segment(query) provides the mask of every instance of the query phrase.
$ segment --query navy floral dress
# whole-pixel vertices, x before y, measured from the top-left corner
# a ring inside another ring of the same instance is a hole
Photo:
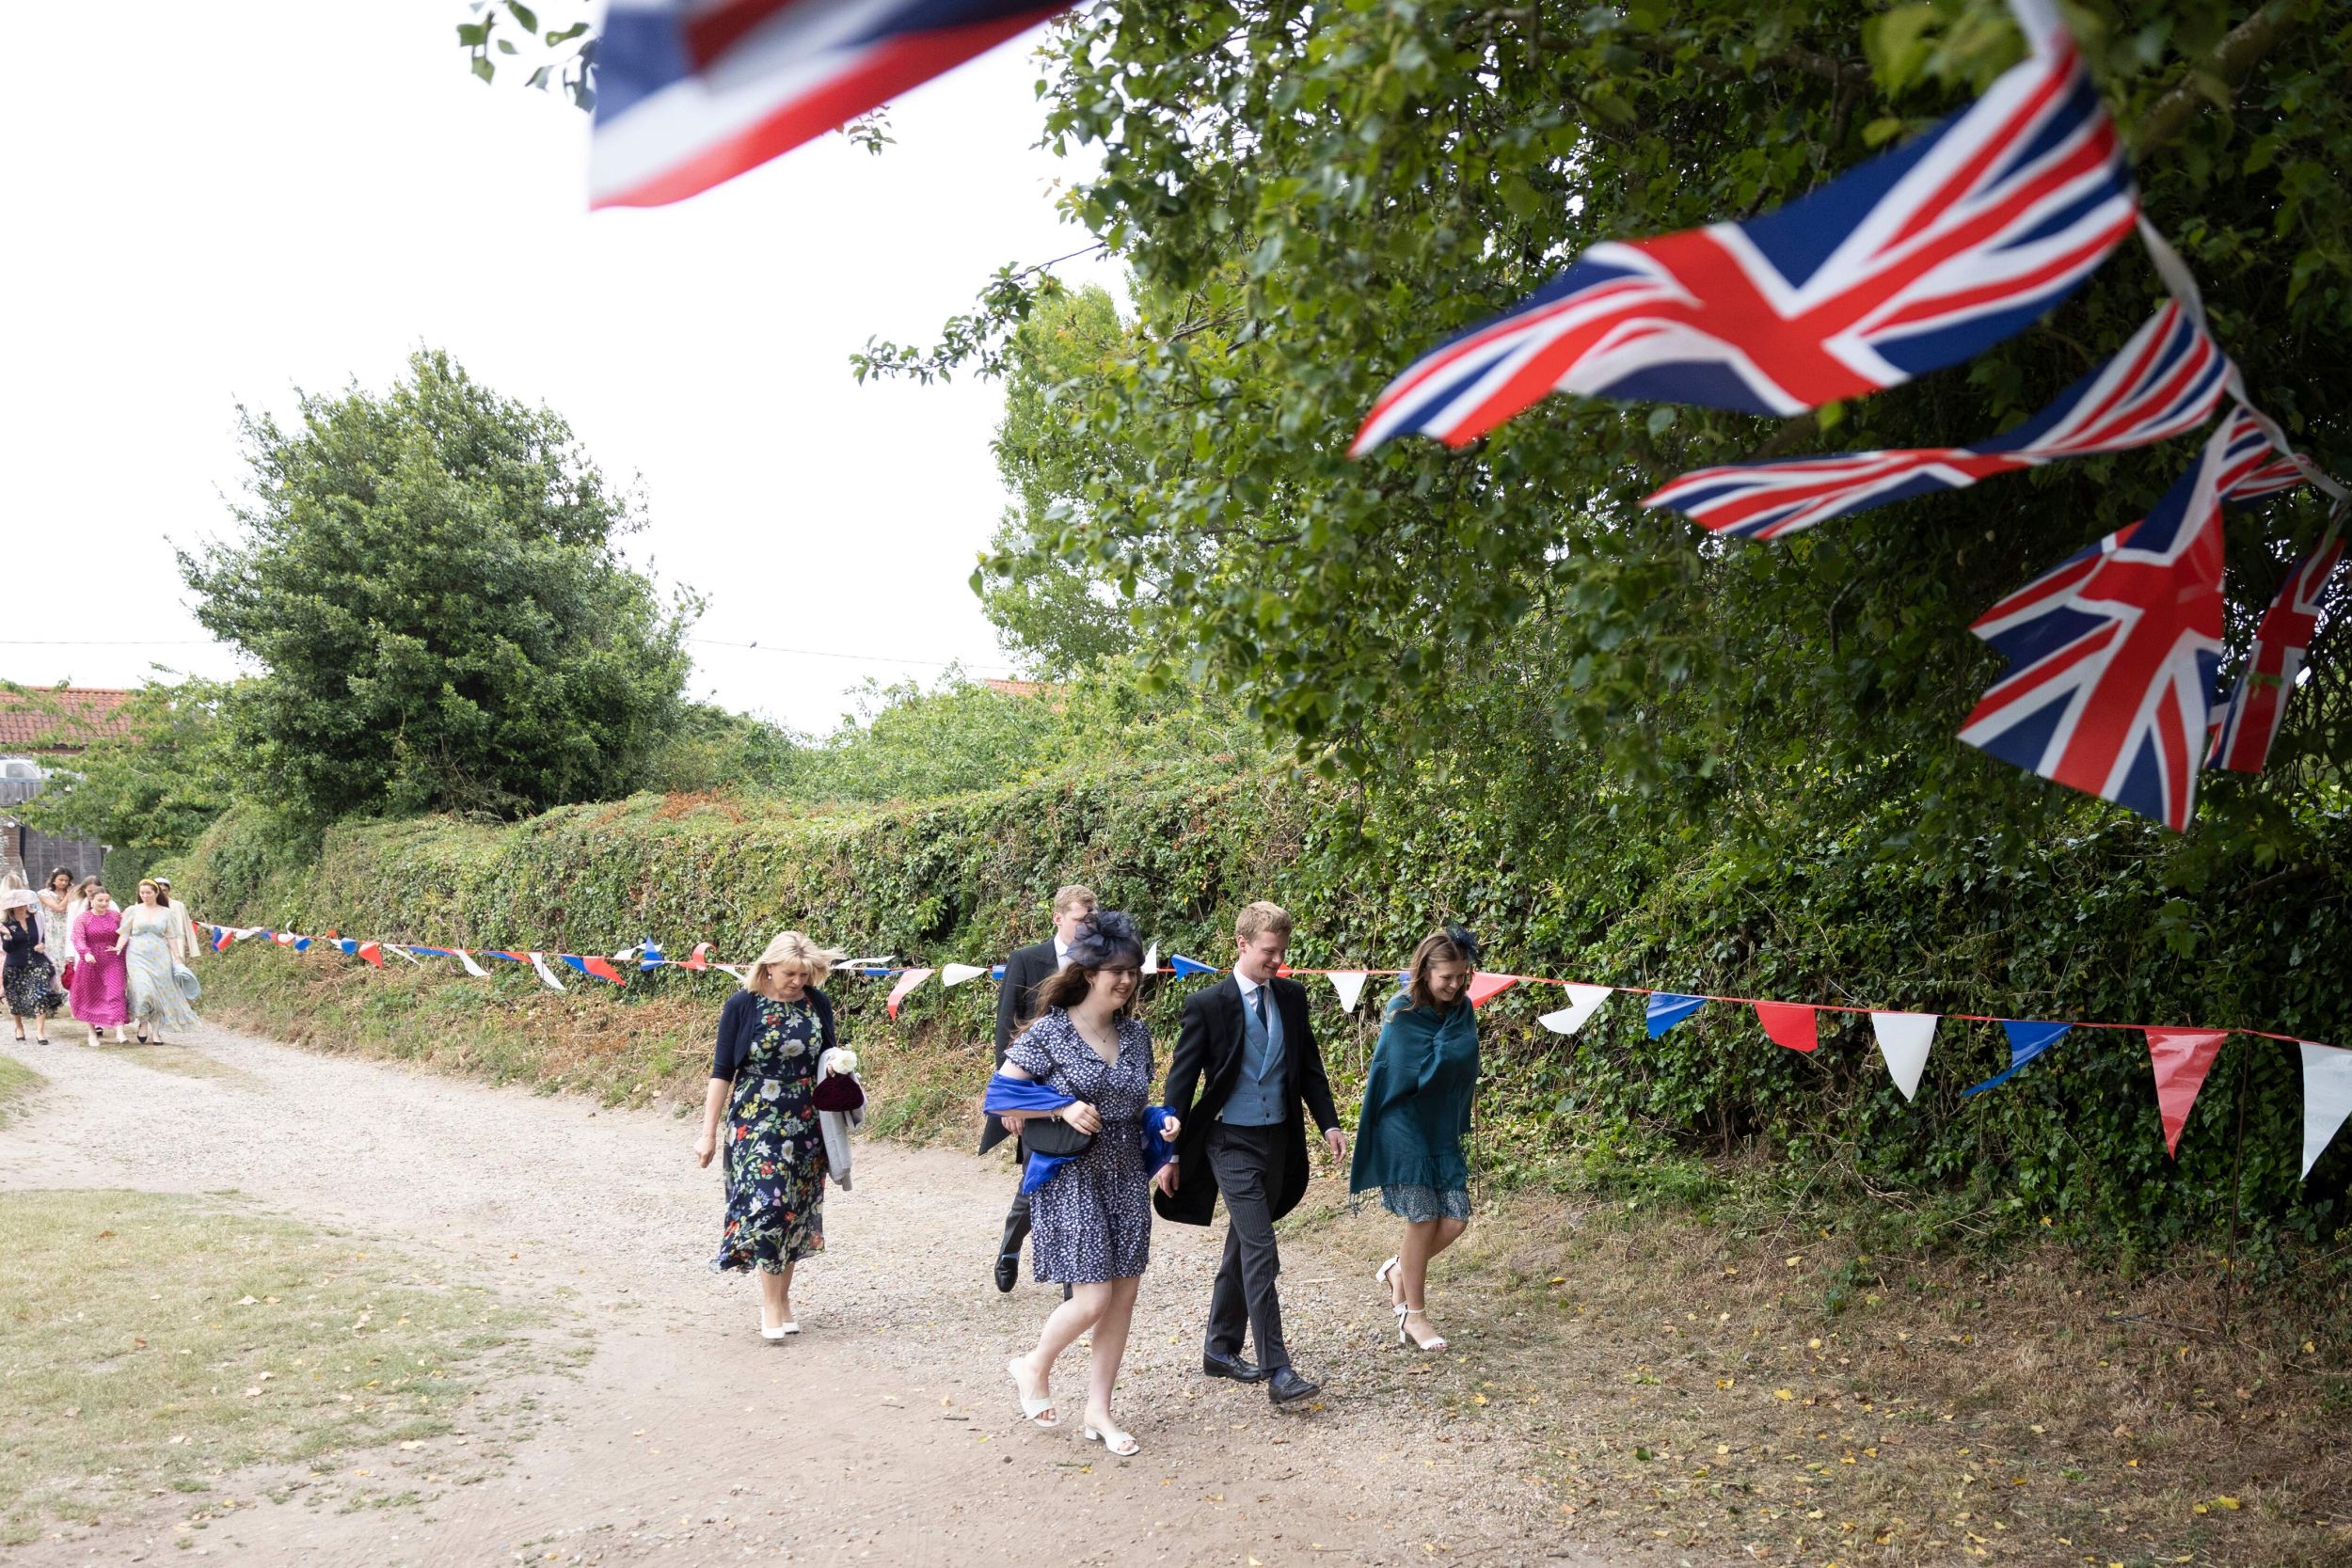
[[[733,1080],[722,1137],[727,1201],[723,1240],[711,1270],[774,1272],[823,1249],[821,1206],[827,1165],[818,1116],[812,1101],[819,1058],[833,1033],[830,1008],[818,991],[788,1004],[745,990],[729,1000],[712,1075]]]
[[[1120,1023],[1118,1061],[1107,1065],[1061,1009],[1052,1009],[1012,1043],[1004,1058],[1065,1096],[1092,1104],[1102,1117],[1102,1129],[1087,1150],[1063,1166],[1029,1196],[1034,1273],[1039,1282],[1074,1284],[1139,1276],[1148,1266],[1152,1215],[1142,1121],[1153,1100],[1152,1045],[1145,1023],[1130,1017]]]

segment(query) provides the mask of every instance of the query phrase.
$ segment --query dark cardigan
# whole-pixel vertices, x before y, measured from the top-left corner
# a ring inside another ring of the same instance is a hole
[[[749,989],[740,989],[729,997],[722,1010],[710,1077],[731,1083],[744,1065],[760,1025],[758,1004],[762,997]],[[834,1013],[825,991],[811,987],[803,996],[816,1011],[820,1036],[819,1050],[830,1049],[837,1043]]]

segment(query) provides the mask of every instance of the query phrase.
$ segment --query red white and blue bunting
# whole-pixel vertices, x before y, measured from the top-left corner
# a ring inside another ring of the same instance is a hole
[[[1541,1014],[1535,1022],[1554,1035],[1575,1036],[1618,993],[1642,998],[1646,1036],[1654,1040],[1709,1006],[1745,1008],[1765,1038],[1794,1053],[1810,1053],[1819,1049],[1820,1014],[1867,1016],[1891,1079],[1907,1101],[1915,1099],[1940,1023],[1946,1020],[2000,1024],[2010,1047],[2010,1063],[1994,1077],[1961,1091],[1966,1099],[2004,1085],[2074,1030],[2137,1032],[2149,1052],[2168,1152],[2176,1154],[2183,1129],[2221,1043],[2233,1033],[2298,1046],[2305,1089],[2304,1176],[2352,1113],[2352,1052],[2271,1031],[2009,1018],[1988,1014],[1915,1012],[1833,1004],[1798,1003],[1481,971],[1473,974],[1467,997],[1477,1006],[1518,986],[1561,988],[1567,1006]],[[410,960],[454,959],[471,975],[488,977],[481,958],[528,967],[551,990],[565,990],[558,968],[619,986],[627,984],[625,969],[715,971],[741,980],[750,965],[713,959],[710,942],[697,943],[684,958],[672,958],[651,939],[601,957],[556,952],[456,948],[343,938],[331,931],[320,937],[198,922],[215,952],[240,942],[267,942],[300,954],[323,947],[383,969],[387,952]],[[935,977],[944,990],[984,977],[1001,980],[1004,967],[968,964],[900,965],[886,956],[845,960],[833,967],[845,974],[891,982],[884,1007],[895,1022],[906,1001]],[[1354,1014],[1372,977],[1397,978],[1398,968],[1309,969],[1285,967],[1283,974],[1320,975],[1328,981],[1343,1010]],[[1221,974],[1220,968],[1177,954],[1161,965],[1155,943],[1143,964],[1146,974],[1174,979]]]

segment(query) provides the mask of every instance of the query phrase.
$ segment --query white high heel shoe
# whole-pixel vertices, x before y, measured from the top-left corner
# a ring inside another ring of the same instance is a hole
[[[1098,1428],[1089,1424],[1082,1426],[1082,1439],[1100,1442],[1111,1455],[1118,1457],[1133,1457],[1138,1450],[1138,1445],[1131,1433],[1110,1427]]]
[[[1058,1426],[1058,1414],[1049,1417],[1044,1413],[1054,1410],[1056,1402],[1050,1394],[1034,1398],[1026,1394],[1026,1385],[1022,1374],[1021,1362],[1016,1358],[1006,1363],[1008,1373],[1013,1383],[1024,1418],[1039,1428],[1049,1429]]]
[[[1414,1308],[1399,1304],[1393,1309],[1396,1318],[1399,1343],[1426,1354],[1445,1351],[1448,1347],[1448,1341],[1441,1336],[1425,1343],[1412,1337],[1406,1326],[1406,1321],[1411,1315],[1426,1316],[1424,1308]]]

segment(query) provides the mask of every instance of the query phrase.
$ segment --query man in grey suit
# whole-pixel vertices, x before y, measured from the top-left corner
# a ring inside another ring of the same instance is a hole
[[[1039,989],[1063,967],[1070,945],[1082,923],[1097,910],[1096,895],[1086,886],[1073,884],[1057,889],[1052,907],[1055,930],[1053,939],[1014,950],[1006,960],[1000,990],[994,1041],[995,1062],[1000,1068],[1009,1048],[1035,1009]],[[1004,1226],[993,1275],[999,1292],[1010,1292],[1018,1279],[1021,1249],[1030,1228],[1028,1197],[1017,1188]],[[1009,1135],[1007,1128],[997,1117],[985,1116],[977,1150],[983,1155]]]

